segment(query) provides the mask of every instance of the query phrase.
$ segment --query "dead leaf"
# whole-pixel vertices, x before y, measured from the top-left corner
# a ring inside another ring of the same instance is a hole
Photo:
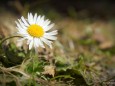
[[[41,73],[46,74],[48,74],[53,76],[54,78],[55,72],[55,66],[51,65],[48,65],[44,67],[44,72]]]
[[[104,42],[99,45],[100,49],[104,49],[111,48],[113,46],[113,42],[109,41],[105,41],[107,42]]]

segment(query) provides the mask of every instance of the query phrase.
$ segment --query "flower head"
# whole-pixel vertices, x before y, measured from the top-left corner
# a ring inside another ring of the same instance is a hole
[[[45,48],[44,43],[47,44],[51,49],[52,47],[52,41],[57,39],[58,38],[54,35],[57,35],[57,30],[55,30],[51,31],[50,28],[51,30],[54,26],[54,24],[51,24],[50,20],[46,19],[45,21],[44,16],[37,16],[37,15],[36,13],[33,17],[32,13],[28,13],[28,18],[26,19],[22,16],[20,20],[19,18],[17,23],[16,21],[18,32],[22,37],[23,35],[23,38],[19,40],[25,40],[26,38],[27,42],[28,46],[29,44],[29,49],[31,49],[34,45],[34,48],[42,47]]]

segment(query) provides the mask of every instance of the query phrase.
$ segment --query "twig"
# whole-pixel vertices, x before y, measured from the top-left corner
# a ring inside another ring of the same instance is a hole
[[[18,37],[22,38],[22,36],[10,36],[12,37],[8,37],[4,39],[0,42],[0,46],[2,46],[3,43],[7,40],[13,38]]]

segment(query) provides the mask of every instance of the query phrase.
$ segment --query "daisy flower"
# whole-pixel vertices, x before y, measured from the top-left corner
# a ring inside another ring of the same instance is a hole
[[[54,35],[57,35],[57,30],[55,30],[51,31],[51,30],[54,26],[53,22],[52,24],[51,21],[47,19],[45,21],[44,16],[39,15],[38,17],[37,14],[33,15],[31,14],[33,13],[28,13],[28,17],[26,20],[22,15],[21,19],[18,19],[18,21],[16,21],[18,31],[18,35],[19,34],[24,38],[19,39],[22,41],[23,40],[27,40],[27,44],[29,45],[29,50],[32,49],[33,46],[35,49],[39,47],[45,48],[44,44],[47,44],[51,49],[52,47],[52,41],[57,39],[58,38]]]

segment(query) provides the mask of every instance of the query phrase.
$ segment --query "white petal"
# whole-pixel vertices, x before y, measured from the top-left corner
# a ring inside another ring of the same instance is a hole
[[[42,39],[38,39],[38,42],[41,47],[45,48],[45,46],[44,46],[42,41],[40,40]]]
[[[44,21],[44,25],[43,28],[47,27],[49,25],[51,21],[49,21],[48,19]]]
[[[18,30],[18,32],[16,33],[23,35],[28,35],[28,34],[25,30],[17,28]]]
[[[29,24],[34,24],[33,17],[32,13],[28,13],[28,20]]]
[[[34,17],[33,21],[34,19],[34,25],[36,23],[37,17],[37,13],[35,13]]]
[[[29,51],[33,46],[33,41],[32,39],[29,45]]]
[[[57,35],[58,34],[57,30],[56,30],[49,32],[45,33],[45,35]]]
[[[42,37],[40,39],[51,48],[52,48],[52,44],[51,46],[52,41],[46,39]]]
[[[25,25],[25,26],[29,26],[29,25],[23,16],[21,18]]]
[[[35,38],[34,43],[35,41],[35,46],[38,47],[39,47],[39,43],[38,38]]]
[[[42,26],[43,26],[44,20],[44,16],[42,16],[40,20],[40,21],[39,25]]]
[[[30,17],[30,13],[28,13],[28,21],[29,25],[31,21]]]
[[[29,12],[28,15],[28,21],[29,23],[30,14]]]
[[[47,31],[53,28],[51,27],[54,27],[54,24],[50,24],[50,25],[43,29],[46,31]]]
[[[34,48],[37,48],[38,46],[37,41],[36,43],[36,38],[32,39],[34,40]]]
[[[37,18],[36,23],[37,24],[39,25],[41,16],[40,14]]]
[[[15,28],[17,28],[20,34],[27,34],[27,31],[21,27],[19,23],[17,22],[16,21],[17,27]]]
[[[22,29],[22,28],[18,22],[16,20],[15,22],[17,25],[18,29]]]
[[[58,37],[48,35],[44,35],[44,38],[51,40],[56,40],[57,38]]]
[[[21,27],[24,29],[28,29],[27,28],[23,23],[22,21],[18,19],[19,22]]]

